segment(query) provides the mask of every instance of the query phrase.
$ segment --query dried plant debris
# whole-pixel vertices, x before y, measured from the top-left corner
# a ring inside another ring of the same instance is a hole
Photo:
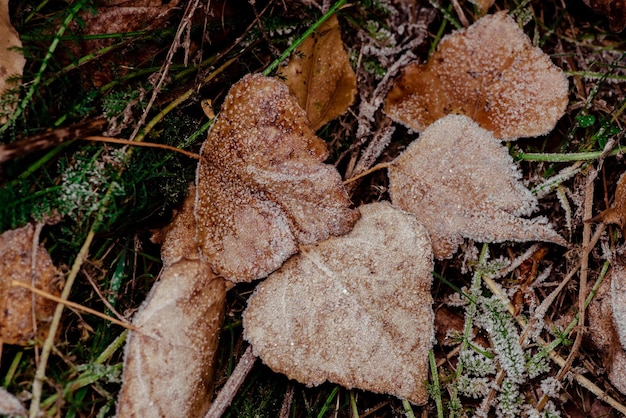
[[[0,124],[6,123],[6,115],[11,114],[17,103],[17,99],[19,95],[19,90],[12,94],[7,91],[13,87],[16,87],[19,83],[19,79],[22,75],[24,66],[26,61],[22,53],[16,49],[22,47],[22,43],[16,30],[11,24],[9,16],[9,4],[8,0],[0,0]]]
[[[622,237],[626,238],[626,174],[622,174],[618,182],[615,193],[615,198],[612,206],[589,220],[589,222],[601,222],[607,224],[615,224],[619,226],[622,233]]]
[[[291,57],[287,65],[282,67],[278,75],[284,79],[291,92],[297,99],[299,104],[306,112],[311,128],[315,131],[330,121],[344,113],[353,102],[357,94],[356,76],[350,64],[349,56],[342,42],[339,25],[336,15],[332,15],[317,31],[304,41]]]
[[[33,252],[35,227],[30,224],[19,229],[6,231],[0,237],[0,341],[10,344],[26,345],[37,339],[43,340],[47,334],[54,311],[57,303],[40,296],[33,297],[33,293],[28,289],[21,287],[13,286],[11,282],[15,281],[27,284],[56,296],[60,296],[62,281],[62,275],[55,267],[46,249],[39,244]],[[32,257],[34,252],[36,260],[33,264]],[[33,324],[33,312],[36,320]]]
[[[0,415],[5,416],[24,416],[28,415],[28,412],[17,398],[11,394],[1,387],[0,388]]]
[[[176,214],[170,225],[166,228],[163,243],[161,250],[161,258],[164,266],[169,266],[182,259],[188,259],[192,260],[199,259],[199,251],[196,239],[196,223],[194,215],[195,191],[195,187],[191,185],[189,192],[180,209]]]
[[[225,281],[215,276],[207,265],[198,260],[181,260],[162,272],[160,280],[154,287],[132,322],[137,331],[131,331],[127,342],[124,366],[123,384],[118,401],[117,417],[188,417],[203,416],[209,406],[212,376],[214,369],[214,355],[217,349],[223,316],[225,297]]]
[[[615,297],[616,287],[624,287],[620,284],[626,279],[626,267],[621,260],[616,263],[611,274],[604,279],[588,308],[588,325],[590,345],[600,352],[611,383],[622,393],[626,395],[626,345],[620,344],[619,330],[621,321],[622,331],[626,326],[626,319],[623,315],[624,307],[616,304],[619,300],[623,305],[624,299],[622,290],[618,289],[619,296]]]
[[[543,135],[551,131],[564,112],[568,101],[568,82],[560,68],[556,67],[540,49],[533,46],[530,40],[510,17],[504,11],[482,18],[466,29],[458,31],[443,38],[437,50],[425,65],[413,64],[405,67],[402,75],[386,99],[385,111],[391,118],[420,132],[438,119],[448,114],[464,114],[474,119],[482,127],[492,132],[496,138],[511,139]]]
[[[390,192],[393,203],[417,216],[428,230],[432,241],[435,257],[441,259],[451,257],[465,236],[479,242],[527,241],[545,241],[564,245],[568,245],[550,226],[547,219],[542,217],[526,219],[520,217],[529,215],[536,209],[537,200],[520,182],[520,174],[506,148],[488,132],[465,115],[449,115],[439,120],[426,129],[389,168]]]
[[[615,260],[611,277],[611,301],[613,318],[619,338],[623,348],[626,349],[626,259],[624,259],[624,254],[619,254]]]
[[[607,16],[609,23],[610,29],[615,32],[621,32],[626,26],[626,3],[622,0],[583,0],[585,4],[591,8],[596,12]]]
[[[201,151],[204,160],[199,164],[196,181],[197,186],[195,211],[197,223],[197,235],[202,255],[223,277],[235,282],[248,281],[267,276],[298,250],[298,243],[312,243],[332,235],[348,233],[358,218],[358,211],[350,208],[351,203],[335,168],[321,163],[327,156],[326,144],[315,135],[308,126],[306,115],[289,92],[286,85],[277,80],[259,75],[249,75],[234,85],[231,89]]]
[[[362,218],[350,233],[341,237],[334,237],[314,245],[303,245],[301,253],[293,257],[257,287],[244,314],[244,337],[251,343],[256,354],[274,370],[308,385],[317,385],[327,380],[346,386],[395,395],[420,405],[427,401],[426,387],[429,349],[434,335],[431,288],[432,252],[427,232],[413,216],[386,203],[374,203],[361,207]]]

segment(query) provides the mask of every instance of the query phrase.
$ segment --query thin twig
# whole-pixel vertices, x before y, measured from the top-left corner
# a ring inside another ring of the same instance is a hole
[[[80,138],[88,141],[99,142],[121,144],[133,146],[147,147],[152,148],[156,148],[168,150],[179,153],[191,158],[198,160],[203,160],[203,157],[201,155],[188,151],[172,146],[163,144],[144,142],[131,141],[126,139],[109,137],[101,136],[88,136],[86,137]]]
[[[252,346],[248,346],[246,350],[239,360],[239,361],[233,372],[218,394],[209,411],[206,413],[205,418],[218,418],[222,416],[226,409],[231,403],[239,388],[253,367],[257,357],[253,353]]]

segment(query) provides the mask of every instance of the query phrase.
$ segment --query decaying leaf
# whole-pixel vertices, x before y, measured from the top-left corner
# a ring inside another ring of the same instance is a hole
[[[118,417],[202,417],[209,407],[212,376],[214,368],[214,358],[221,330],[225,297],[225,280],[215,277],[208,265],[198,260],[181,260],[162,272],[160,280],[153,288],[140,310],[133,319],[133,325],[139,329],[130,332],[127,343],[124,367],[123,383],[118,402]]]
[[[621,32],[626,26],[626,2],[622,0],[583,0],[585,4],[594,10],[595,12],[603,14],[608,17],[609,25],[612,31],[617,32]]]
[[[17,398],[5,390],[4,388],[0,387],[0,415],[5,416],[24,416],[28,415],[28,412]]]
[[[9,4],[8,0],[0,0],[0,97],[10,88],[15,86],[9,79],[22,76],[24,66],[26,61],[21,52],[14,49],[21,48],[22,44],[17,32],[11,24],[9,17]],[[4,98],[0,103],[0,114],[10,114],[18,103]],[[6,123],[6,116],[0,116],[0,124]]]
[[[389,168],[390,192],[393,203],[403,209],[415,214],[428,230],[432,241],[435,257],[439,259],[451,257],[464,237],[481,242],[528,241],[545,241],[564,245],[568,245],[550,226],[546,218],[525,219],[520,217],[529,215],[536,209],[537,200],[519,181],[521,176],[506,148],[488,131],[479,126],[467,116],[449,115],[439,120],[426,129]]]
[[[334,167],[320,163],[327,157],[326,145],[308,127],[305,113],[289,93],[287,86],[277,80],[259,75],[249,75],[234,85],[231,89],[201,151],[205,160],[199,164],[196,180],[197,187],[195,208],[198,241],[202,255],[223,277],[235,282],[248,281],[267,276],[298,250],[297,243],[305,244],[348,232],[358,218],[358,211],[352,209],[340,176]]]
[[[56,303],[41,296],[36,296],[33,303],[33,295],[30,290],[22,287],[12,286],[13,280],[31,285],[36,288],[56,296],[60,296],[60,286],[62,282],[62,276],[53,264],[49,254],[43,246],[39,245],[36,250],[36,264],[31,269],[33,242],[35,227],[30,224],[19,229],[6,231],[0,237],[0,341],[5,343],[25,345],[36,339],[44,339],[47,334]],[[33,325],[33,309],[37,324]]]
[[[611,277],[611,301],[613,318],[618,335],[623,348],[626,349],[626,261],[622,253],[615,261]],[[626,375],[625,377],[625,384],[626,382]]]
[[[384,202],[361,206],[362,217],[349,234],[331,238],[314,245],[303,245],[301,253],[293,257],[257,287],[244,314],[244,336],[251,344],[255,353],[274,370],[308,385],[317,385],[327,380],[346,386],[395,395],[420,405],[427,401],[426,387],[428,364],[428,353],[434,333],[432,303],[430,292],[433,261],[428,234],[415,217]]]
[[[626,267],[623,260],[616,260],[613,270],[603,281],[588,308],[589,333],[590,345],[600,352],[611,383],[624,394],[626,394],[626,345],[620,344],[619,328],[626,329],[626,316],[624,316],[624,299],[623,290],[617,290],[618,294],[616,298],[616,286],[623,287],[622,283],[626,278]],[[617,301],[623,305],[616,304]]]
[[[350,64],[349,56],[342,42],[339,25],[336,15],[333,15],[313,34],[302,43],[292,56],[287,65],[281,68],[279,76],[283,77],[292,94],[297,98],[299,104],[306,112],[311,128],[315,131],[330,121],[344,113],[347,108],[353,103],[356,95],[356,76]]]
[[[532,45],[530,40],[504,11],[482,18],[468,28],[444,37],[437,50],[425,65],[412,64],[404,68],[402,75],[386,98],[385,111],[391,118],[420,132],[438,119],[448,114],[463,114],[471,117],[482,127],[492,132],[496,138],[509,139],[537,136],[548,133],[564,113],[568,100],[568,83],[562,71],[552,63],[547,55]]]
[[[180,210],[166,230],[161,252],[161,257],[164,267],[170,266],[182,259],[197,260],[200,256],[198,246],[196,239],[196,223],[194,215],[195,191],[195,186],[190,186],[188,194]]]
[[[615,224],[619,226],[622,232],[622,237],[626,238],[626,173],[620,177],[615,193],[615,199],[612,206],[594,217],[588,220],[588,222],[602,222],[608,224]]]

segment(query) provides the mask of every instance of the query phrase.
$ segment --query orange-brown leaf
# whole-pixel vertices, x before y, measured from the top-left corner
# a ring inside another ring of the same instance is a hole
[[[284,78],[290,90],[296,97],[300,105],[306,112],[311,128],[315,131],[330,121],[344,113],[347,108],[353,103],[356,95],[356,77],[350,63],[349,56],[342,42],[337,16],[333,14],[317,31],[304,41],[294,53],[286,66],[282,67],[279,75]]]
[[[285,260],[298,251],[298,243],[306,244],[348,232],[358,218],[358,211],[350,208],[351,203],[341,182],[341,177],[333,166],[322,164],[327,155],[325,143],[314,134],[308,125],[305,114],[285,85],[277,80],[259,75],[249,75],[234,85],[231,89],[201,151],[204,159],[199,165],[196,181],[197,185],[195,209],[198,241],[202,255],[221,275],[232,281],[249,281],[264,277],[279,267]]]
[[[0,235],[0,341],[10,344],[27,344],[36,338],[43,339],[46,335],[57,303],[38,295],[34,299],[34,308],[32,292],[28,289],[11,285],[12,280],[33,285],[36,288],[59,297],[63,277],[53,264],[49,254],[43,246],[38,246],[36,250],[36,262],[32,271],[31,265],[34,231],[34,226],[30,224],[22,228],[7,231]],[[33,309],[37,323],[33,325]]]
[[[615,224],[619,226],[622,232],[622,237],[626,238],[626,174],[622,174],[621,178],[619,179],[615,194],[614,204],[608,209],[605,210],[586,222],[602,222],[608,224]]]
[[[317,385],[327,380],[349,387],[396,395],[422,405],[428,398],[425,385],[428,375],[428,353],[434,333],[431,291],[432,251],[427,232],[414,217],[386,203],[375,203],[361,207],[362,217],[350,233],[308,246],[302,246],[302,252],[288,261],[259,285],[249,302],[243,318],[245,338],[251,342],[254,352],[274,370],[308,385]]]
[[[390,192],[393,203],[403,209],[415,214],[428,230],[432,241],[435,257],[440,259],[451,257],[464,237],[481,242],[523,241],[534,240],[553,242],[562,245],[568,245],[551,227],[545,218],[525,219],[521,217],[532,213],[538,204],[535,198],[520,182],[520,174],[506,148],[488,132],[465,115],[449,115],[437,121],[426,129],[389,168]]]
[[[442,40],[437,50],[425,65],[414,64],[405,67],[402,75],[386,98],[385,112],[393,119],[420,132],[438,119],[448,114],[463,114],[472,118],[484,128],[492,132],[496,138],[509,139],[537,136],[550,132],[564,112],[568,101],[568,83],[563,73],[540,49],[533,46],[530,40],[506,13],[501,12],[493,15],[487,15],[466,29],[447,36]]]

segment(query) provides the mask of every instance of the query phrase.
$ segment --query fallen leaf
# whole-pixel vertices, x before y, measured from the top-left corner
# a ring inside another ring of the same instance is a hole
[[[117,417],[201,417],[208,409],[211,397],[211,385],[214,368],[214,357],[218,344],[223,316],[226,289],[224,279],[215,277],[208,265],[198,260],[181,260],[163,271],[159,280],[134,318],[132,323],[138,329],[129,333],[125,354],[123,382],[118,401]]]
[[[616,187],[614,204],[609,208],[585,222],[602,222],[606,224],[615,224],[619,226],[622,233],[622,237],[626,237],[626,172],[620,178]]]
[[[16,86],[15,78],[19,79],[22,75],[24,66],[26,61],[22,53],[16,49],[21,48],[22,44],[17,32],[11,24],[9,16],[9,4],[8,0],[0,0],[0,96],[6,93],[8,89]],[[6,123],[7,115],[11,114],[15,108],[19,92],[15,93],[15,100],[10,100],[4,96],[0,110],[0,124]]]
[[[613,318],[619,338],[623,348],[626,349],[626,262],[623,255],[620,255],[615,261],[611,277],[611,302]],[[626,374],[624,378],[626,384]]]
[[[4,232],[0,237],[0,341],[9,344],[27,345],[37,338],[43,340],[47,334],[52,317],[57,303],[41,296],[34,296],[30,290],[22,287],[12,286],[11,281],[22,282],[56,296],[60,295],[60,286],[62,282],[62,275],[53,264],[49,254],[43,246],[39,245],[36,250],[36,262],[31,270],[35,226],[30,224],[21,228]],[[33,325],[33,311],[37,323]]]
[[[392,119],[418,131],[423,130],[438,119],[448,114],[463,114],[471,117],[482,127],[492,132],[496,138],[511,139],[543,135],[551,131],[564,112],[568,102],[568,82],[560,68],[556,67],[540,49],[533,46],[530,40],[511,18],[504,11],[482,18],[466,29],[458,31],[443,38],[437,50],[425,65],[415,64],[407,66],[386,99],[385,111]]]
[[[251,343],[254,352],[272,369],[308,385],[317,385],[327,380],[352,388],[391,394],[421,405],[427,401],[428,353],[434,336],[432,302],[430,291],[433,265],[431,245],[426,231],[414,217],[386,203],[374,203],[360,207],[362,217],[351,232],[341,237],[334,237],[314,245],[303,245],[301,253],[293,257],[258,286],[243,315],[244,337]]]
[[[267,276],[298,250],[297,243],[312,243],[332,235],[340,235],[348,232],[358,218],[358,211],[350,208],[351,203],[341,181],[341,177],[335,168],[321,163],[327,156],[326,144],[315,135],[308,126],[305,113],[289,93],[287,86],[277,80],[259,75],[250,75],[233,85],[201,151],[204,160],[199,164],[196,179],[196,204],[197,238],[203,258],[224,277],[234,282],[249,281]]]
[[[527,241],[545,241],[564,245],[568,245],[551,227],[546,218],[525,219],[520,217],[529,215],[537,208],[536,198],[520,182],[521,175],[505,147],[488,131],[479,126],[467,116],[449,115],[429,126],[393,163],[389,169],[391,202],[403,209],[415,214],[428,230],[432,241],[435,257],[441,259],[450,258],[465,237],[480,242]]]
[[[161,258],[164,266],[167,267],[182,259],[198,260],[200,256],[196,236],[196,223],[194,215],[195,193],[195,186],[191,186],[182,206],[170,225],[166,229],[161,252]]]
[[[7,416],[24,416],[28,415],[28,412],[17,398],[5,390],[4,388],[0,387],[0,415]]]
[[[609,23],[610,29],[615,32],[621,32],[626,26],[626,3],[622,0],[583,0],[585,4],[596,12],[607,16]]]
[[[342,42],[339,24],[336,15],[333,15],[315,32],[300,45],[293,54],[287,65],[282,67],[278,75],[282,78],[298,101],[299,105],[306,111],[310,126],[315,131],[330,121],[341,115],[353,102],[357,94],[356,81],[356,76],[350,64],[349,56]]]

